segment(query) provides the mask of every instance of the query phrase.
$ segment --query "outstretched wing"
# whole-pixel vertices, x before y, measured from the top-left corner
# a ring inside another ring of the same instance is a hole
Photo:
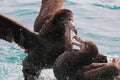
[[[39,32],[42,27],[45,23],[47,21],[61,8],[64,1],[65,0],[42,0],[42,3],[40,11],[35,21],[34,26],[34,31]]]
[[[37,34],[29,30],[24,26],[21,24],[20,24],[14,20],[11,19],[2,14],[0,14],[0,39],[1,39],[5,40],[9,42],[13,42],[13,41],[19,45],[20,46],[26,49],[27,48],[31,47],[31,46],[35,45],[35,44],[37,41]]]

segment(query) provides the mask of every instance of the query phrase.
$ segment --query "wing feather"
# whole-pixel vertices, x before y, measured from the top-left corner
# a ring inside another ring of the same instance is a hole
[[[37,35],[38,37],[37,33],[33,32],[30,30],[26,28],[27,27],[10,18],[2,14],[0,14],[0,39],[6,40],[6,41],[10,42],[14,42],[23,47],[23,48],[27,48],[32,46],[36,44],[34,43],[37,42]]]
[[[42,27],[45,23],[47,21],[60,9],[61,9],[62,5],[64,1],[65,0],[42,0],[42,3],[40,11],[35,21],[34,26],[34,31],[39,32]]]

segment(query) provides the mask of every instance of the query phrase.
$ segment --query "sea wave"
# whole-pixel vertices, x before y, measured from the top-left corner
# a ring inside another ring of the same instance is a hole
[[[95,3],[92,5],[105,8],[115,10],[120,10],[120,6],[116,5],[111,5],[105,4]]]

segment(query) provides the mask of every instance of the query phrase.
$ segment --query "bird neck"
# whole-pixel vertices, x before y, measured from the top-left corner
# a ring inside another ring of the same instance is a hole
[[[41,29],[40,34],[41,35],[45,38],[47,38],[49,40],[54,40],[52,41],[59,40],[65,40],[65,31],[64,26],[60,24],[58,25],[59,24],[54,24],[48,23],[46,26]]]

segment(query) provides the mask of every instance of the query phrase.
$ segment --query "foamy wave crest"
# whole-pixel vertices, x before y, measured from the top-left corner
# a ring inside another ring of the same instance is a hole
[[[93,5],[100,7],[101,7],[114,10],[120,10],[120,6],[118,5],[111,5],[98,3],[94,3]]]
[[[21,68],[22,70],[22,66],[20,65],[8,63],[2,62],[0,64],[0,72],[1,76],[0,74],[0,80],[23,80],[22,73]]]

